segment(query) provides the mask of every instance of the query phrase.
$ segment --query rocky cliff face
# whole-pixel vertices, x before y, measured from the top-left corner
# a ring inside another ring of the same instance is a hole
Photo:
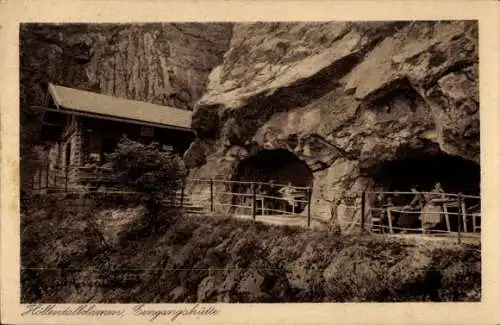
[[[147,101],[191,110],[205,90],[208,75],[214,66],[219,64],[228,45],[231,33],[231,24],[194,24],[153,24],[135,25],[124,28],[117,27],[106,37],[100,36],[93,47],[93,57],[89,64],[87,71],[90,83],[102,93],[106,93],[125,98]]]
[[[433,169],[434,176],[449,168],[435,167],[446,163],[460,165],[448,179],[453,187],[453,179],[471,178],[462,170],[479,162],[478,25],[474,21],[450,21],[446,22],[370,22],[202,24],[86,25],[46,25],[24,26],[21,31],[21,107],[40,104],[43,100],[42,82],[51,82],[128,98],[195,110],[193,124],[198,136],[184,156],[193,176],[231,179],[240,174],[239,168],[244,160],[264,150],[284,149],[309,166],[313,187],[313,215],[326,219],[330,213],[329,202],[348,198],[348,192],[396,187],[398,177],[414,174],[413,182],[419,182],[428,176],[423,170]],[[468,192],[468,188],[453,189]],[[418,167],[414,173],[411,166]]]
[[[272,226],[234,219],[208,218],[204,216],[172,219],[171,215],[163,210],[157,211],[164,229],[155,231],[144,227],[146,210],[141,207],[116,207],[116,201],[97,196],[98,205],[85,208],[72,202],[80,200],[69,196],[67,200],[49,198],[33,207],[28,207],[21,216],[21,303],[217,303],[342,302],[481,301],[481,250],[477,245],[457,245],[455,241],[427,240],[412,238],[332,235],[331,231],[316,231]]]
[[[389,187],[377,180],[377,174],[392,163],[413,159],[448,156],[479,164],[478,29],[476,21],[453,21],[449,22],[325,23],[312,24],[296,23],[272,23],[236,24],[230,46],[221,65],[212,71],[206,93],[197,104],[193,125],[200,135],[185,155],[194,176],[218,176],[228,179],[235,175],[240,162],[263,149],[286,149],[308,164],[314,176],[313,189],[313,215],[326,218],[331,213],[327,201],[346,198],[345,191],[358,191]]]
[[[22,25],[20,31],[20,41],[21,143],[23,164],[35,162],[32,146],[40,144],[38,111],[29,110],[30,106],[44,105],[46,83],[50,82],[61,85],[131,99],[151,102],[191,110],[204,91],[210,71],[222,61],[222,57],[229,45],[232,29],[231,24],[188,24],[26,24]]]
[[[75,24],[25,25],[21,31],[21,39],[25,52],[22,56],[21,70],[25,72],[24,85],[39,88],[41,82],[51,82],[131,99],[140,100],[187,109],[191,109],[204,92],[208,75],[214,66],[219,65],[228,46],[232,30],[231,24],[139,24],[129,25],[103,24],[85,25]],[[30,102],[37,102],[30,98]]]

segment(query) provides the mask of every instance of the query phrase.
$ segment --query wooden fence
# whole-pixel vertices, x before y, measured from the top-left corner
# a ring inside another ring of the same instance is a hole
[[[89,192],[97,189],[102,186],[112,189],[116,182],[116,178],[113,174],[112,169],[98,166],[76,166],[54,167],[48,165],[40,168],[32,174],[30,186],[31,190],[37,192],[71,192],[78,188],[86,187]]]
[[[459,193],[452,193],[388,191],[364,191],[349,193],[351,198],[358,198],[358,203],[343,206],[358,212],[346,228],[358,228],[362,231],[367,231],[389,234],[401,233],[405,232],[441,235],[445,234],[457,236],[459,242],[463,233],[479,233],[481,228],[480,197],[473,195],[466,195]],[[312,187],[298,187],[285,184],[245,181],[234,181],[211,179],[186,179],[187,187],[199,187],[208,189],[203,200],[203,194],[193,192],[189,193],[185,192],[185,185],[181,186],[180,194],[184,202],[199,201],[199,211],[208,212],[214,212],[215,208],[222,207],[229,211],[239,211],[255,220],[265,221],[271,217],[279,216],[289,218],[304,220],[304,225],[311,226],[311,221],[315,219],[311,212]],[[378,204],[372,200],[374,196],[406,198],[409,202],[415,195],[427,195],[437,197],[429,201],[440,211],[426,211],[427,215],[439,215],[444,221],[439,223],[442,229],[425,229],[419,217],[423,214],[422,207],[412,208],[404,205],[390,204]],[[263,187],[275,187],[281,189],[290,187],[292,194],[292,199],[279,195],[271,195],[257,191]],[[411,227],[398,227],[398,222],[403,216],[414,215],[418,225]],[[270,207],[265,204],[269,201],[280,201],[285,202],[287,207]],[[337,207],[330,203],[329,209],[333,210]],[[237,185],[247,185],[245,188]]]
[[[444,223],[445,229],[441,230],[437,229],[427,230],[422,227],[419,229],[423,232],[449,233],[456,232],[459,238],[461,232],[476,232],[480,231],[480,198],[479,196],[450,193],[432,192],[403,192],[399,191],[389,192],[384,192],[362,192],[363,198],[368,194],[391,196],[405,196],[426,195],[433,196],[425,204],[432,204],[434,211],[425,211],[425,206],[412,209],[406,206],[401,207],[393,204],[384,204],[381,206],[368,206],[368,213],[371,217],[372,227],[386,230],[390,233],[394,233],[397,230],[405,231],[393,225],[394,214],[417,215],[438,215],[444,219]],[[453,229],[451,220],[455,218],[455,229]],[[363,226],[365,213],[363,211],[361,223]],[[382,219],[386,220],[388,224],[382,224]]]
[[[213,212],[217,210],[225,210],[241,216],[243,215],[251,216],[252,220],[256,220],[258,216],[279,216],[291,218],[297,218],[302,217],[306,218],[308,227],[311,223],[311,204],[312,188],[308,187],[291,186],[290,184],[283,184],[268,182],[242,181],[235,181],[215,179],[204,179],[190,178],[183,183],[179,194],[182,199],[181,202],[187,202],[191,203],[195,202],[207,212]],[[186,187],[192,188],[197,186],[208,189],[204,194],[197,194],[192,192],[186,192]]]
[[[481,228],[480,197],[458,193],[447,193],[400,191],[363,191],[347,193],[356,203],[344,204],[344,207],[355,211],[354,216],[347,228],[389,234],[408,232],[430,234],[456,234],[459,242],[463,233],[478,233]],[[236,181],[217,179],[188,178],[179,184],[179,189],[173,197],[169,198],[167,203],[179,207],[189,213],[211,213],[223,210],[233,215],[263,221],[278,217],[291,223],[303,222],[304,226],[310,227],[313,219],[317,219],[312,214],[312,188],[269,182],[245,181]],[[48,167],[45,172],[38,173],[32,182],[33,188],[40,191],[49,190],[56,192],[72,192],[71,173],[79,182],[88,185],[83,189],[89,192],[98,190],[101,185],[106,185],[106,192],[113,192],[114,177],[109,169],[97,167],[75,167],[51,171]],[[407,202],[416,195],[427,195],[434,196],[432,203],[439,211],[425,211],[427,215],[439,214],[443,220],[441,229],[426,229],[422,224],[411,227],[403,227],[397,224],[403,216],[414,215],[417,221],[422,214],[422,207],[414,208],[387,202],[387,198],[405,198]],[[330,202],[329,210],[333,211],[338,207]],[[372,198],[378,197],[383,199],[378,201]]]

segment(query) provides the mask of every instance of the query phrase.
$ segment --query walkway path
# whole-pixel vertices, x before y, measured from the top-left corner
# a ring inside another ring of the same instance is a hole
[[[285,226],[297,226],[307,228],[307,217],[300,215],[293,216],[287,215],[256,215],[256,221],[268,224],[278,225]],[[327,224],[323,221],[318,220],[314,218],[311,221],[311,228],[318,228],[323,227]],[[252,216],[250,215],[236,214],[232,217],[243,220],[252,220]]]

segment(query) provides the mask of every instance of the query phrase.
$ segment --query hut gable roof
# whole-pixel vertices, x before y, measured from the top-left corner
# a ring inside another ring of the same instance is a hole
[[[191,124],[192,112],[172,107],[154,104],[140,101],[124,99],[115,97],[77,89],[65,87],[53,84],[49,84],[49,92],[56,106],[59,111],[67,111],[104,118],[110,118],[138,123],[151,124],[167,127],[179,128],[190,130]]]

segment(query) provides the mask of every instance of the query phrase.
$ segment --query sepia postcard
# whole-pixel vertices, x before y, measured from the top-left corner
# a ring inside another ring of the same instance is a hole
[[[500,114],[500,3],[493,1],[203,1],[39,1],[0,3],[0,61],[1,217],[1,322],[11,324],[134,324],[138,323],[215,324],[500,324],[499,228]]]

